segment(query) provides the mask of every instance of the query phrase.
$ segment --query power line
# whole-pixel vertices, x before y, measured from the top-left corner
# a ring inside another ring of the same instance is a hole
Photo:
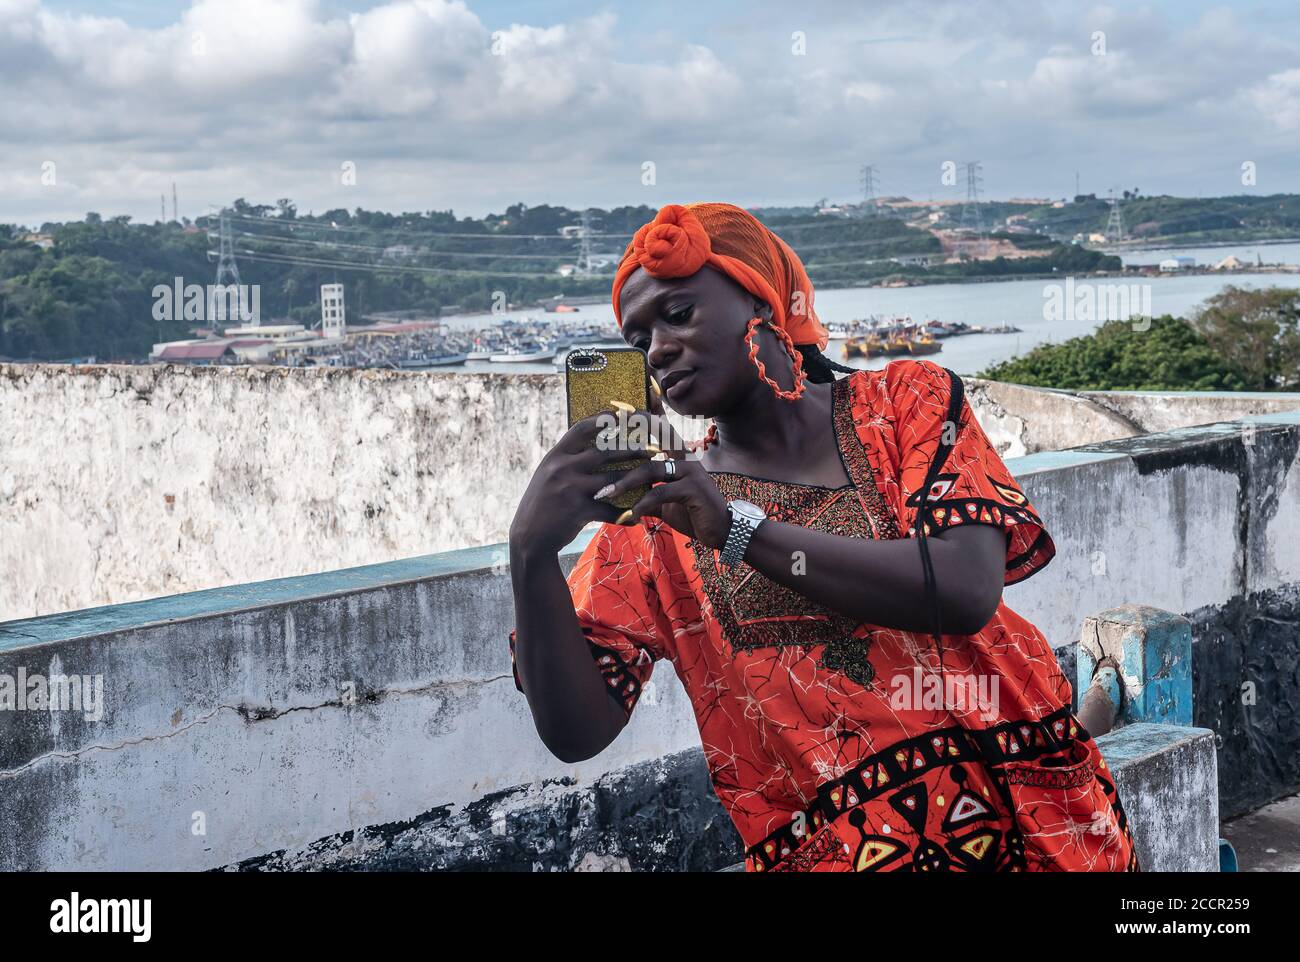
[[[523,234],[420,231],[403,228],[375,227],[347,225],[324,224],[320,222],[278,217],[272,218],[233,214],[228,215],[233,219],[263,224],[279,225],[288,224],[326,231],[355,231],[371,233],[384,233],[423,237],[450,237],[486,240],[542,240],[571,242],[572,238],[558,234]],[[593,237],[631,238],[633,234],[608,234],[592,233]]]
[[[571,243],[575,238],[561,235],[486,233],[419,231],[401,228],[373,227],[350,225],[335,225],[297,219],[256,217],[231,213],[231,219],[272,226],[285,224],[302,226],[306,228],[325,231],[345,231],[395,234],[417,237],[442,238],[464,238],[482,240],[539,240]],[[851,222],[838,218],[826,217],[815,223],[778,225],[774,227],[765,223],[774,232],[798,231],[836,227],[850,227]],[[632,234],[592,232],[589,236],[597,238],[610,238],[631,239]],[[875,184],[880,185],[877,177]]]
[[[356,244],[319,239],[285,237],[248,231],[239,231],[241,236],[269,243],[319,247],[327,249],[339,249],[365,251],[381,254],[388,252],[391,246]],[[497,253],[431,249],[414,251],[401,256],[416,257],[462,257],[471,258],[569,262],[574,259],[563,255]],[[899,242],[897,237],[884,238],[848,239],[835,242],[792,245],[798,253],[830,249],[841,250],[858,246],[890,245]],[[575,261],[581,267],[589,256],[594,257],[589,251],[580,250]],[[837,221],[838,225],[850,229],[852,224],[846,221]],[[828,225],[808,225],[813,226],[832,226]]]
[[[798,253],[830,249],[839,250],[859,246],[874,246],[898,244],[900,237],[890,237],[859,240],[846,240],[830,243],[806,245],[789,245]]]
[[[239,231],[241,236],[257,239],[266,242],[293,245],[307,245],[328,248],[367,251],[385,254],[390,250],[390,246],[351,244],[325,240],[317,240],[305,238],[289,238],[246,231]],[[495,259],[513,259],[568,262],[571,258],[561,255],[529,254],[432,250],[411,251],[401,256],[420,257],[461,257]]]
[[[304,253],[287,253],[276,251],[242,249],[239,254],[246,259],[258,256],[281,258],[278,262],[291,263],[294,259],[317,266],[324,264],[331,266],[342,264],[378,271],[418,270],[423,272],[476,274],[487,276],[554,276],[549,274],[532,274],[516,272],[458,270],[450,268],[409,268],[398,265],[374,264],[359,265],[356,261],[335,260]],[[386,248],[370,245],[360,245],[318,240],[274,237],[241,230],[240,235],[252,239],[274,244],[300,245],[382,253]],[[450,251],[424,251],[411,253],[411,257],[461,257],[497,260],[553,261],[568,262],[570,258],[553,255],[504,254]],[[874,238],[805,245],[800,245],[794,250],[801,255],[814,251],[833,250],[845,252],[857,247],[876,247],[896,244],[899,238]],[[858,261],[838,261],[834,262],[812,262],[807,265],[808,269],[839,264],[862,263]],[[583,276],[606,276],[593,271],[589,274],[581,272]],[[579,265],[585,262],[579,258]]]
[[[834,261],[830,262],[816,262],[806,265],[806,272],[812,273],[824,268],[850,266],[861,266],[873,264],[895,262],[895,257],[860,260]],[[942,252],[933,252],[924,256],[942,256]]]
[[[354,270],[378,273],[395,272],[429,274],[440,274],[497,277],[519,277],[557,279],[555,272],[514,272],[423,267],[400,265],[362,264],[350,261],[303,257],[245,250],[240,255],[247,260],[295,266],[330,268],[337,270]]]

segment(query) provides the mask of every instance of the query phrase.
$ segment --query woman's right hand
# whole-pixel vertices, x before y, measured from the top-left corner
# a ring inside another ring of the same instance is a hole
[[[572,425],[542,460],[522,497],[511,525],[509,537],[512,552],[557,554],[577,536],[590,521],[615,522],[624,510],[592,496],[622,475],[623,471],[609,471],[606,464],[651,456],[650,452],[632,450],[625,444],[611,445],[609,450],[600,450],[592,444],[600,430],[608,428],[614,416],[613,410],[593,415]]]

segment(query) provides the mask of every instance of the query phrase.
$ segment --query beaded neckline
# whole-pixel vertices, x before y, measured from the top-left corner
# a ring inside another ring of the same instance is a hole
[[[784,486],[788,487],[814,489],[829,492],[840,491],[854,487],[851,481],[834,488],[827,486],[808,483],[765,478],[736,472],[724,471],[710,471],[709,474],[716,476],[724,476],[757,482]]]
[[[813,489],[829,492],[835,492],[855,487],[854,474],[850,471],[844,448],[845,440],[841,435],[844,425],[842,406],[846,412],[849,399],[847,388],[847,377],[832,382],[831,426],[841,466],[848,481],[836,487],[811,483],[768,478],[731,471],[708,471],[709,475],[729,477],[796,488]]]

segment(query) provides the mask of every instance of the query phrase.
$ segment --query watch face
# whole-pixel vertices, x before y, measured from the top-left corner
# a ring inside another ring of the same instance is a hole
[[[741,516],[754,521],[762,520],[767,517],[764,511],[752,503],[741,499],[737,499],[729,502],[730,506]]]

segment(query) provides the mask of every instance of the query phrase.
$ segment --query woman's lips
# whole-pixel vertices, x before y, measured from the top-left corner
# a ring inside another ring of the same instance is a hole
[[[673,376],[668,377],[668,386],[664,387],[664,394],[670,398],[678,397],[688,390],[693,376],[693,372],[687,372],[681,375]]]

